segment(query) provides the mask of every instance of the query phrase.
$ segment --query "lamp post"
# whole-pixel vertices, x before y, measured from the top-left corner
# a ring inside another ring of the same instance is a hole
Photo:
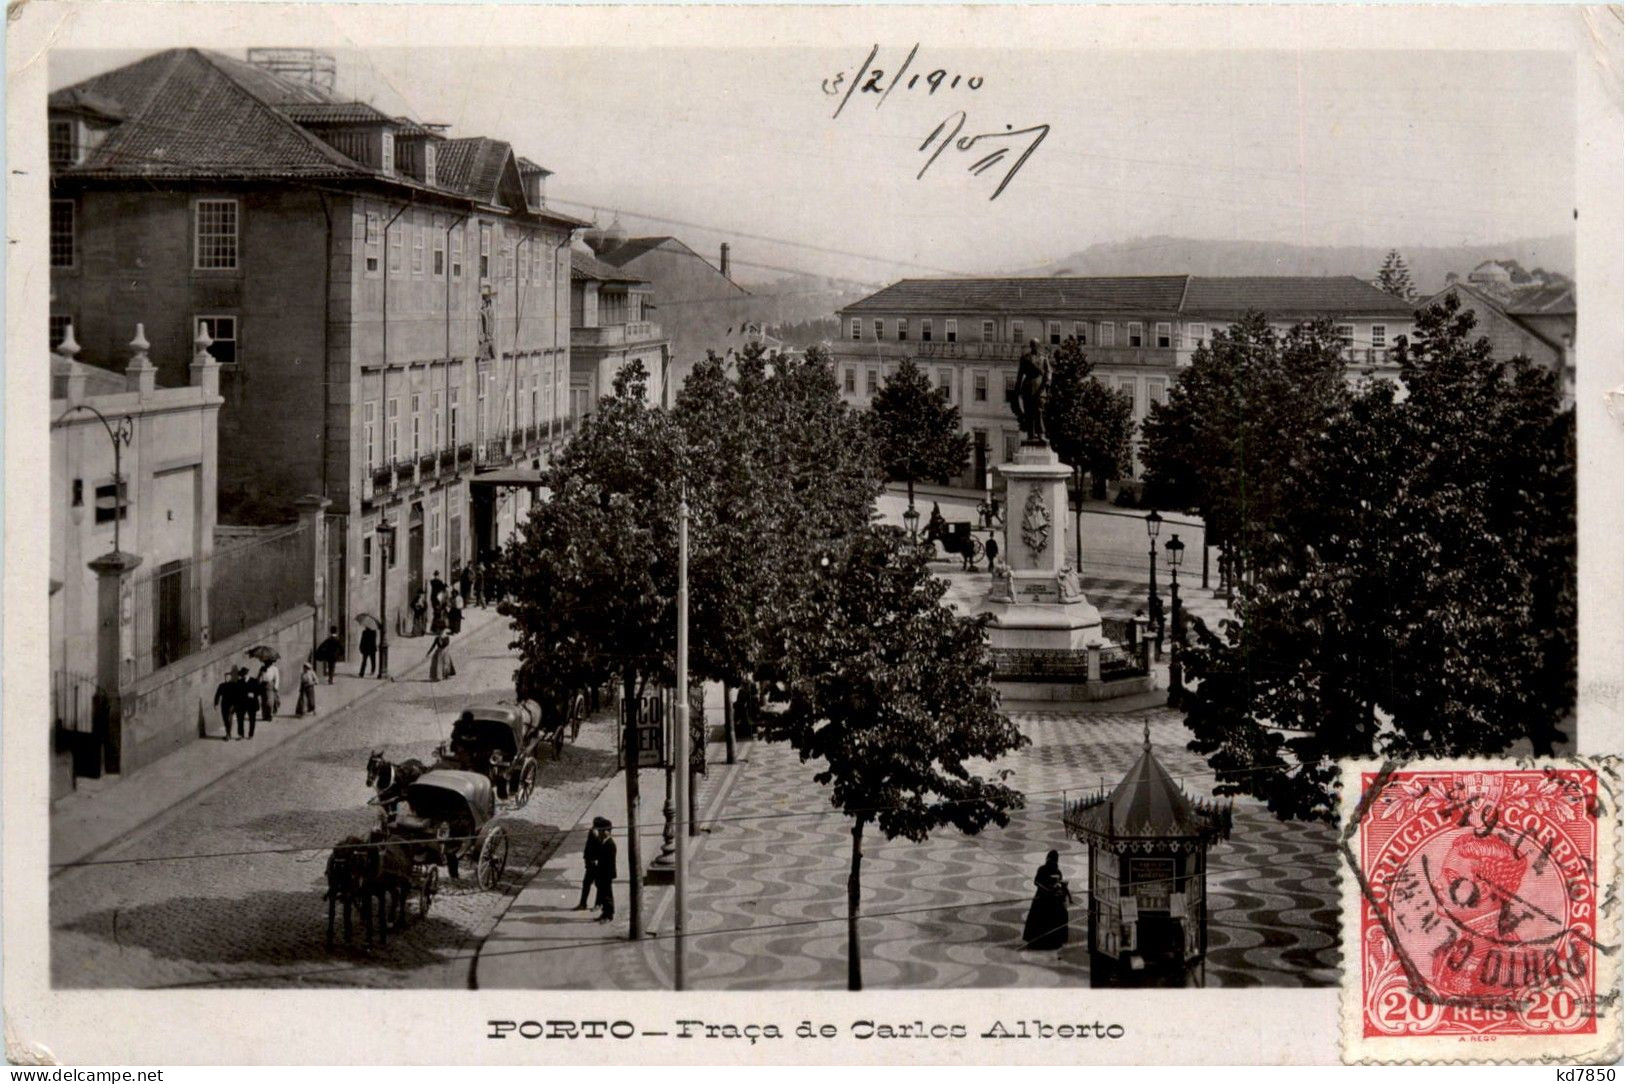
[[[121,537],[120,526],[126,504],[125,488],[122,473],[122,450],[132,442],[134,425],[133,420],[128,414],[111,421],[98,409],[85,403],[80,403],[70,407],[58,418],[59,422],[73,412],[81,410],[91,413],[103,424],[112,445],[114,460],[113,484],[114,494],[113,527],[113,553],[121,552]]]
[[[903,514],[904,522],[911,542],[918,542],[918,527],[920,515],[912,503]]]
[[[1146,526],[1149,542],[1149,558],[1148,615],[1154,615],[1157,607],[1156,588],[1156,543],[1163,520],[1159,513],[1154,510],[1146,516]]]
[[[378,542],[379,574],[379,627],[377,676],[380,681],[389,678],[387,600],[387,572],[397,529],[388,519],[382,517],[376,529]]]
[[[1182,643],[1182,618],[1177,579],[1178,570],[1182,562],[1184,545],[1175,533],[1166,544],[1170,569],[1170,582],[1172,634],[1169,669],[1169,706],[1180,707],[1183,698],[1181,657]]]

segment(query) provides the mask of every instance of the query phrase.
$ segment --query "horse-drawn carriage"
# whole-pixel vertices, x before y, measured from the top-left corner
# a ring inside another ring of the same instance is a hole
[[[521,808],[527,803],[535,788],[543,732],[527,708],[516,704],[480,703],[467,706],[454,723],[450,739],[436,748],[436,767],[475,773],[484,776],[494,785],[498,797],[512,802],[514,808]]]
[[[975,534],[977,527],[971,522],[948,522],[941,512],[940,505],[935,502],[919,542],[928,549],[929,555],[934,557],[938,543],[946,554],[960,557],[964,571],[974,571],[984,554],[984,544]],[[992,528],[985,525],[982,529],[992,534]]]
[[[410,858],[414,882],[427,887],[423,907],[426,912],[438,880],[438,866],[445,865],[451,879],[458,879],[461,864],[473,859],[476,882],[483,890],[495,889],[506,867],[509,845],[507,829],[496,818],[496,799],[491,778],[474,772],[434,768],[406,786],[403,798],[406,809],[381,812],[382,827],[390,842],[404,845]]]

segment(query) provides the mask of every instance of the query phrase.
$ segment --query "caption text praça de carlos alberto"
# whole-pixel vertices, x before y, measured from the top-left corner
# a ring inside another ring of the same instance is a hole
[[[788,1039],[813,1040],[839,1038],[893,1040],[903,1039],[1112,1040],[1124,1038],[1124,1026],[1113,1023],[1055,1023],[1038,1019],[998,1021],[977,1029],[960,1023],[890,1022],[857,1020],[846,1026],[803,1020],[793,1027],[770,1023],[718,1023],[681,1018],[665,1028],[640,1027],[627,1020],[543,1020],[489,1019],[486,1039],[567,1040],[628,1040],[638,1038],[661,1038],[759,1041]]]

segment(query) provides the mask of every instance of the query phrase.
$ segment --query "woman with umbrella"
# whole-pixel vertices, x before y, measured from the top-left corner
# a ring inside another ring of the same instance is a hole
[[[1050,850],[1034,878],[1036,890],[1023,930],[1023,941],[1027,947],[1042,950],[1059,949],[1067,943],[1069,936],[1069,918],[1067,906],[1073,900],[1060,868],[1058,851]]]
[[[449,646],[451,642],[451,632],[443,628],[434,638],[426,657],[430,658],[430,682],[436,682],[456,674],[454,663],[449,653]]]
[[[266,645],[260,645],[248,650],[247,654],[262,664],[256,680],[259,685],[261,704],[265,721],[270,721],[280,708],[280,671],[276,664],[281,656],[276,649]]]

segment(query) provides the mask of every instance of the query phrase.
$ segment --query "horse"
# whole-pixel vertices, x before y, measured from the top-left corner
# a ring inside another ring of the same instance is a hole
[[[366,773],[366,784],[376,791],[375,803],[391,811],[401,800],[407,787],[429,769],[417,759],[407,759],[397,764],[386,759],[381,750],[375,750],[369,756]]]
[[[359,876],[363,870],[361,850],[366,846],[367,839],[352,835],[341,841],[330,854],[326,867],[327,890],[324,898],[328,905],[326,944],[330,951],[333,946],[338,905],[343,904],[343,923],[345,944],[349,944],[353,939],[352,909],[358,905],[363,907],[363,920],[368,944],[372,940],[370,904],[361,889]]]
[[[940,542],[945,553],[962,557],[962,571],[975,571],[977,561],[982,557],[983,545],[971,532],[971,525],[967,522],[949,524],[942,515],[938,504],[934,503],[922,537],[922,543],[928,547]]]
[[[411,890],[412,864],[409,845],[392,839],[384,829],[376,828],[369,832],[365,847],[358,850],[360,871],[359,889],[363,900],[364,923],[370,931],[371,902],[376,898],[379,908],[380,944],[387,944],[387,933],[393,916],[395,928],[404,927],[406,915],[406,899]]]

